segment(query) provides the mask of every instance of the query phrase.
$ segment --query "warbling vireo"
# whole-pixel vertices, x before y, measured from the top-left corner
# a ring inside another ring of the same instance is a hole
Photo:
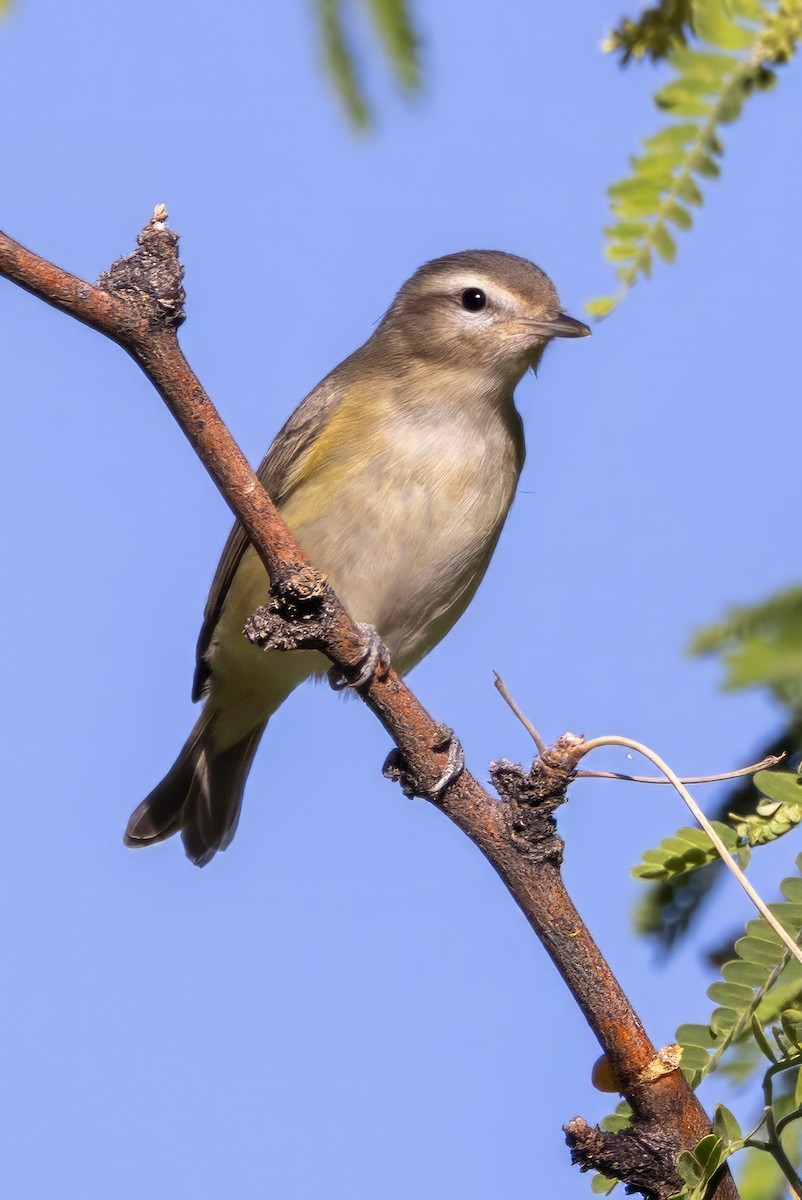
[[[376,627],[398,671],[407,672],[443,638],[467,607],[486,570],[514,496],[525,453],[521,419],[514,405],[513,390],[528,368],[536,368],[551,338],[585,336],[590,329],[561,312],[557,292],[545,273],[525,259],[497,251],[464,251],[425,264],[406,282],[368,341],[337,367],[302,401],[275,439],[259,469],[260,480],[314,565],[326,573],[352,618]],[[124,837],[127,846],[147,846],[180,830],[188,858],[201,867],[229,843],[235,831],[249,768],[268,719],[300,681],[329,667],[324,657],[312,651],[260,652],[242,634],[245,619],[268,598],[268,576],[239,523],[233,526],[212,584],[198,643],[193,699],[205,698],[203,710],[173,768],[132,814]]]

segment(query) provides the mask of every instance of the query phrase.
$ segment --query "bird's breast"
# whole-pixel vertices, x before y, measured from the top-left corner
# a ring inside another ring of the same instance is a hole
[[[314,467],[305,474],[282,507],[282,514],[313,562],[325,571],[352,617],[375,624],[401,669],[407,669],[437,642],[463,611],[484,573],[513,498],[520,468],[521,453],[514,422],[494,412],[473,420],[470,413],[445,414],[413,409],[387,415],[345,440],[334,431],[327,454],[317,453]]]

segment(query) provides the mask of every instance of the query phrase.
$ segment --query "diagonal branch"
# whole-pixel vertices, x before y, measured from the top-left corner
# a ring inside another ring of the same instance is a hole
[[[564,889],[560,872],[562,848],[553,819],[581,755],[582,740],[567,734],[536,760],[530,772],[506,762],[492,764],[493,781],[502,799],[491,795],[465,770],[437,797],[431,791],[447,765],[442,726],[437,723],[390,666],[358,690],[402,753],[418,794],[430,799],[475,842],[501,877],[554,962],[602,1046],[612,1074],[633,1108],[637,1163],[627,1158],[626,1145],[616,1144],[615,1159],[623,1176],[646,1194],[663,1199],[682,1186],[673,1166],[679,1151],[692,1148],[710,1129],[709,1120],[675,1064],[666,1068]],[[183,318],[183,293],[176,235],[165,227],[166,212],[161,205],[138,238],[139,250],[113,265],[93,287],[42,259],[0,233],[0,273],[34,295],[114,340],[137,362],[170,409],[232,511],[243,524],[270,577],[272,602],[284,621],[283,646],[315,645],[346,675],[364,656],[364,636],[295,541],[183,356],[175,333]],[[574,1155],[585,1169],[596,1166],[593,1149],[583,1151],[572,1128]],[[728,1175],[715,1194],[722,1200],[738,1195]],[[609,1165],[611,1153],[603,1140],[601,1159]]]

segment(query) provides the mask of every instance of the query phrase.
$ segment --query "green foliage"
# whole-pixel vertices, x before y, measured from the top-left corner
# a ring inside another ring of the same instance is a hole
[[[741,1200],[787,1200],[788,1192],[784,1175],[771,1155],[759,1149],[747,1148],[739,1160],[738,1190]]]
[[[677,46],[686,44],[688,34],[693,32],[693,6],[690,0],[661,0],[653,7],[644,9],[637,19],[622,18],[618,26],[612,30],[603,44],[603,48],[608,52],[620,53],[621,66],[625,66],[633,59],[642,59],[647,57],[653,61],[663,59]]]
[[[733,609],[721,621],[698,632],[691,643],[690,652],[697,655],[717,654],[722,660],[726,673],[723,687],[734,690],[757,685],[768,686],[777,699],[802,715],[802,587],[793,587],[780,593],[761,604]]]
[[[597,1172],[591,1179],[591,1191],[597,1195],[606,1195],[610,1194],[620,1181],[612,1177]]]
[[[719,981],[711,985],[707,993],[716,1006],[707,1025],[683,1025],[677,1032],[677,1040],[683,1047],[682,1070],[694,1088],[714,1070],[735,1061],[741,1081],[763,1066],[762,1087],[764,1100],[762,1113],[753,1131],[745,1135],[734,1115],[720,1104],[715,1109],[713,1131],[680,1158],[677,1169],[686,1186],[671,1200],[704,1200],[711,1193],[714,1180],[724,1163],[736,1152],[747,1151],[742,1195],[750,1200],[779,1200],[788,1182],[795,1189],[800,1183],[793,1163],[799,1159],[800,1125],[795,1125],[802,1113],[802,966],[764,921],[751,920],[735,945],[736,956],[723,964]],[[795,875],[782,882],[783,901],[772,906],[772,911],[798,943],[802,943],[802,876]],[[797,858],[797,869],[802,871],[802,854]]]
[[[315,0],[315,5],[325,65],[348,115],[355,126],[364,127],[370,123],[371,111],[365,95],[358,62],[350,33],[350,22],[353,0]],[[394,72],[398,84],[407,92],[415,91],[420,85],[417,37],[408,12],[406,0],[361,0],[368,14]]]
[[[763,686],[788,712],[786,727],[754,756],[787,754],[802,749],[802,586],[786,590],[760,604],[735,608],[720,621],[696,633],[689,650],[696,655],[719,655],[725,670],[724,686],[729,689]],[[780,835],[799,821],[800,781],[792,773],[771,771],[736,785],[727,795],[717,816],[722,820],[729,815],[733,828],[739,829],[739,819],[743,822],[746,839],[751,846]],[[658,937],[663,944],[670,947],[684,933],[718,877],[717,863],[697,870],[663,875],[640,903],[636,918],[638,930]],[[754,784],[765,794],[761,799]]]
[[[647,880],[663,880],[701,867],[718,858],[718,853],[703,830],[697,828],[685,827],[680,829],[671,837],[662,840],[658,848],[643,852],[642,862],[632,869],[632,874],[637,878]],[[711,822],[729,851],[735,856],[742,868],[746,865],[749,855],[748,847],[740,839],[737,833],[732,827],[721,822]]]
[[[608,1115],[599,1122],[600,1128],[611,1133],[620,1132],[630,1128],[632,1120],[632,1109],[627,1101],[621,1101],[617,1106],[614,1113]],[[605,1195],[610,1194],[620,1181],[613,1177],[598,1172],[591,1177],[591,1189],[594,1194]]]
[[[726,1052],[737,1043],[753,1035],[764,1052],[771,1056],[763,1044],[765,1028],[778,1021],[783,1027],[790,1022],[785,1038],[796,1037],[796,1007],[802,998],[802,966],[790,953],[771,928],[761,918],[748,922],[744,935],[736,941],[734,949],[736,957],[724,963],[721,969],[722,978],[708,989],[708,995],[716,1006],[707,1025],[683,1025],[677,1032],[677,1040],[683,1047],[683,1072],[695,1088],[707,1074],[719,1066]],[[794,876],[782,881],[781,892],[785,899],[771,907],[771,911],[797,940],[802,940],[802,877]],[[797,860],[797,867],[802,871],[802,855]]]
[[[694,1150],[685,1152],[680,1157],[677,1164],[678,1172],[686,1185],[683,1189],[670,1200],[705,1200],[710,1193],[710,1186],[717,1173],[731,1155],[744,1147],[746,1141],[733,1114],[722,1105],[717,1105],[714,1113],[713,1132],[700,1140]]]
[[[752,846],[763,844],[775,840],[788,832],[802,821],[802,779],[798,772],[763,770],[754,776],[755,786],[765,795],[758,803],[755,813],[746,815],[737,827],[739,835]]]
[[[711,824],[743,870],[748,863],[752,848],[776,840],[802,822],[802,776],[797,772],[774,770],[760,770],[753,778],[754,785],[762,793],[753,812],[742,815],[730,814],[730,824],[715,819]],[[718,859],[718,853],[705,832],[697,827],[682,827],[672,836],[662,840],[658,848],[644,851],[641,863],[631,870],[635,878],[650,881],[666,881],[707,866]]]
[[[667,3],[649,11],[655,20],[638,24],[639,32],[615,33],[607,48],[622,50],[625,59],[637,54],[665,57],[675,77],[654,96],[657,108],[671,117],[671,123],[643,141],[641,151],[631,159],[631,174],[607,188],[613,220],[606,228],[605,255],[615,266],[619,292],[596,298],[585,305],[589,314],[601,318],[610,313],[640,276],[649,278],[655,256],[672,263],[676,253],[675,230],[689,230],[693,221],[691,210],[703,202],[702,182],[719,176],[723,149],[719,127],[738,118],[743,104],[754,92],[769,89],[777,81],[772,67],[789,59],[802,35],[802,0],[695,0],[692,11],[693,45],[684,45],[692,16]]]

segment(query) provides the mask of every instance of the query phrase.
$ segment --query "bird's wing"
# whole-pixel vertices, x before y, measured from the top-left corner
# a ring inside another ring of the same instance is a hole
[[[280,507],[295,487],[301,473],[298,469],[306,453],[313,445],[345,394],[345,390],[340,381],[340,368],[336,368],[300,404],[276,436],[256,473],[274,504]],[[233,527],[224,548],[210,589],[196,651],[196,665],[191,698],[196,701],[202,697],[210,672],[206,655],[233,579],[250,540],[238,520]]]

